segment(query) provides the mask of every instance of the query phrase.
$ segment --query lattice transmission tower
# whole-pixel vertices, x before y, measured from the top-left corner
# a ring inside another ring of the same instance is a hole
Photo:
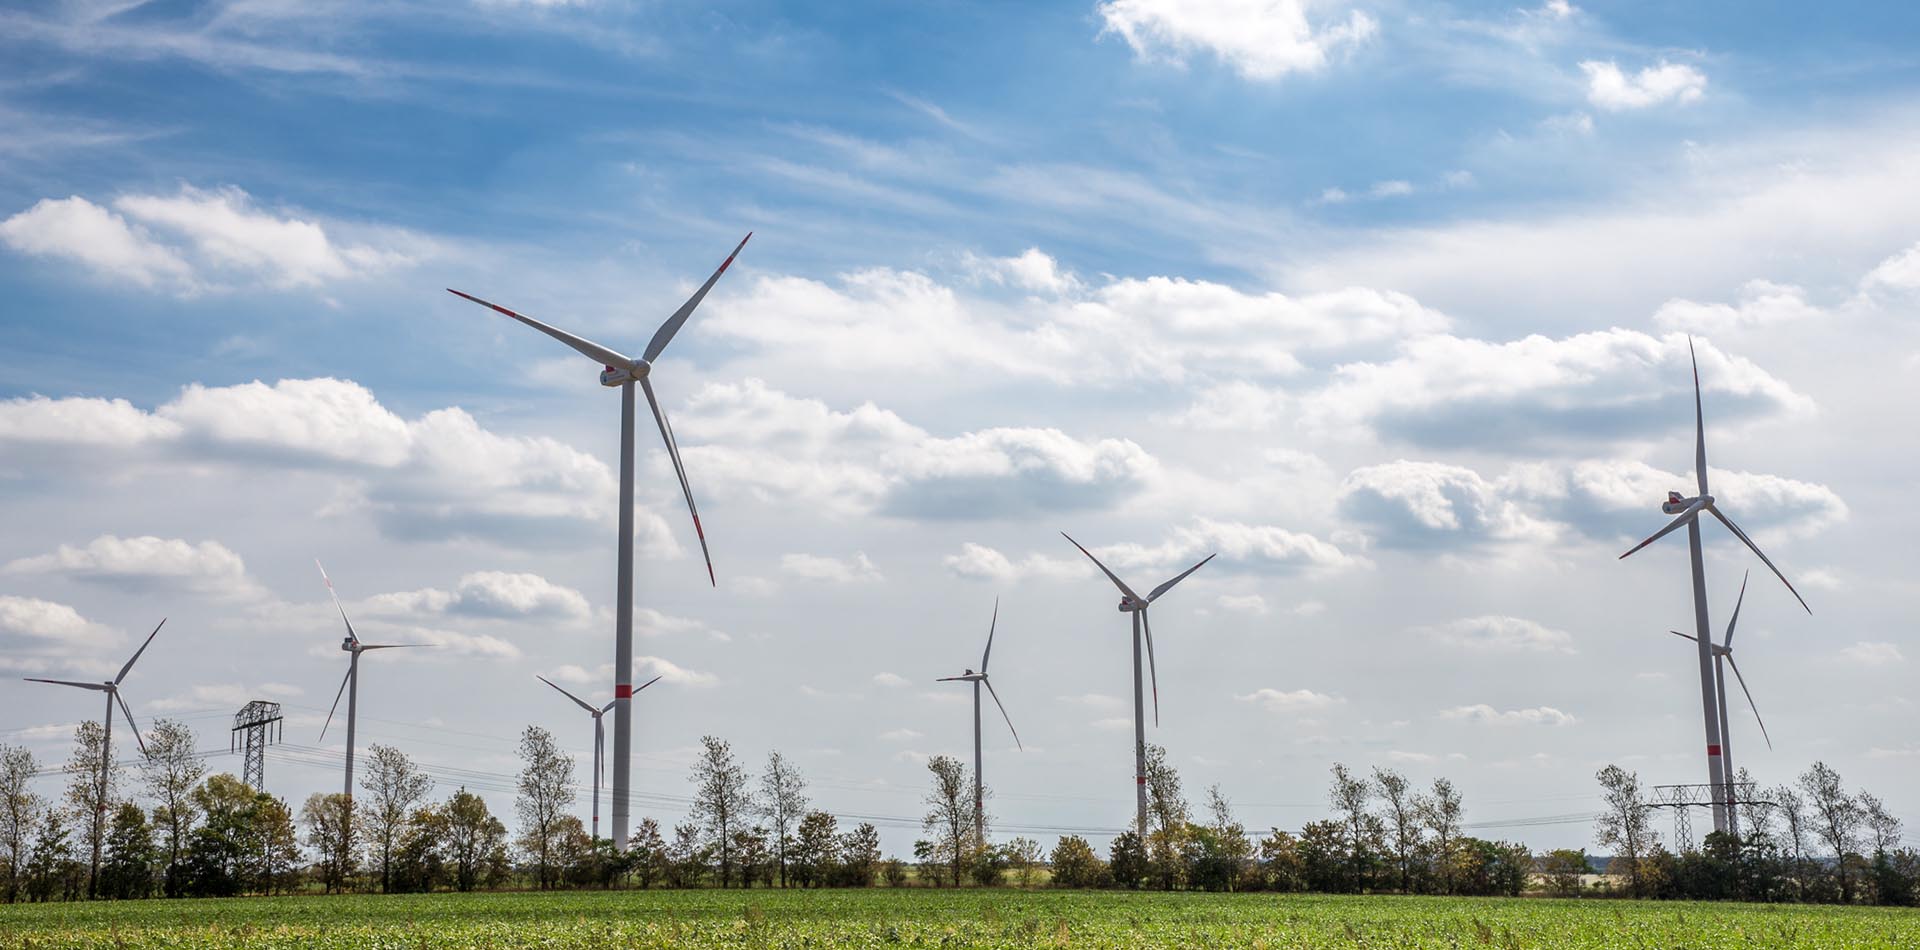
[[[1690,811],[1695,808],[1712,808],[1716,802],[1731,809],[1737,808],[1766,809],[1775,804],[1770,798],[1757,790],[1757,784],[1752,782],[1730,782],[1717,785],[1711,783],[1655,786],[1649,807],[1673,809],[1673,843],[1677,852],[1686,853],[1696,850],[1691,828]],[[1735,822],[1735,834],[1738,835],[1738,826]]]
[[[230,741],[230,751],[244,751],[243,782],[255,790],[264,790],[264,763],[266,746],[281,737],[282,721],[280,704],[256,699],[246,704],[234,717]]]

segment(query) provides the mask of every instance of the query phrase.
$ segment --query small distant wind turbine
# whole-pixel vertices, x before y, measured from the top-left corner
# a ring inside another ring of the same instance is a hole
[[[1718,509],[1714,496],[1709,491],[1701,391],[1697,362],[1690,339],[1689,349],[1693,367],[1696,408],[1696,442],[1695,467],[1698,495],[1688,499],[1671,490],[1661,510],[1676,517],[1667,525],[1619,557],[1626,558],[1685,524],[1688,529],[1689,547],[1699,669],[1710,783],[1727,800],[1731,800],[1731,771],[1723,760],[1723,733],[1716,695],[1719,691],[1713,665],[1699,515],[1703,511],[1721,522],[1783,582],[1810,615],[1810,608],[1775,565],[1740,528]],[[1730,833],[1734,831],[1726,802],[1717,797],[1713,809],[1716,832]]]
[[[658,328],[640,357],[634,358],[480,298],[449,288],[449,292],[535,328],[602,365],[600,385],[621,388],[622,406],[616,600],[616,632],[613,782],[613,839],[617,849],[626,848],[629,805],[632,650],[632,568],[635,388],[636,380],[646,396],[669,455],[692,518],[712,584],[717,585],[708,548],[672,429],[659,405],[649,380],[652,364],[751,238],[751,231],[702,286]]]
[[[130,710],[119,693],[119,687],[166,621],[164,617],[137,651],[123,666],[113,679],[97,683],[34,678],[26,678],[27,681],[63,685],[107,693],[101,753],[101,794],[95,819],[103,833],[105,818],[104,809],[110,796],[107,784],[111,775],[111,726],[114,710],[117,704],[144,755],[146,749]],[[92,834],[93,848],[89,887],[90,893],[94,892],[99,868],[101,845],[105,833]]]
[[[343,693],[347,696],[348,704],[344,791],[348,798],[352,798],[357,711],[357,672],[361,653],[373,650],[419,646],[415,644],[365,644],[359,641],[329,578],[316,558],[316,564],[345,625],[346,633],[340,648],[351,655],[349,666],[320,736],[323,740]]]
[[[1023,750],[1023,745],[1003,705],[992,687],[987,670],[997,619],[998,602],[996,598],[987,642],[982,658],[982,666],[979,672],[968,669],[960,676],[938,678],[938,682],[959,681],[972,683],[973,689],[973,713],[975,757],[974,784],[976,840],[984,845],[984,803],[982,773],[981,702],[981,687],[984,685],[1006,721],[1018,747]]]
[[[1085,548],[1062,531],[1064,537],[1092,561],[1123,594],[1117,608],[1122,612],[1133,614],[1133,679],[1135,708],[1137,831],[1143,843],[1147,835],[1146,750],[1141,668],[1141,641],[1144,632],[1154,703],[1154,722],[1158,727],[1157,672],[1154,667],[1153,649],[1147,613],[1149,605],[1216,556],[1211,554],[1183,572],[1155,588],[1144,598],[1139,596]]]
[[[1731,670],[1748,702],[1770,751],[1772,742],[1751,693],[1734,659],[1731,642],[1742,606],[1748,577],[1744,576],[1740,592],[1722,643],[1711,645],[1714,663],[1717,697],[1717,710],[1725,772],[1730,778],[1737,773],[1731,754],[1731,743],[1726,692],[1726,672]],[[1689,640],[1696,640],[1694,636],[1675,631],[1668,631],[1674,635]]]
[[[612,700],[600,707],[595,707],[542,676],[536,674],[536,678],[558,691],[586,711],[593,719],[594,729],[592,820],[592,839],[598,842],[599,809],[604,755],[604,736],[602,716],[615,706]],[[659,681],[660,675],[635,689],[636,693]]]

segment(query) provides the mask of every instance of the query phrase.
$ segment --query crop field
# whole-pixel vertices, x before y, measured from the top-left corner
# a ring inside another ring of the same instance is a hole
[[[0,948],[430,948],[879,947],[1085,947],[1700,948],[1920,948],[1920,911],[1836,907],[1583,901],[1083,892],[917,891],[720,892],[716,891],[319,897],[0,906]]]

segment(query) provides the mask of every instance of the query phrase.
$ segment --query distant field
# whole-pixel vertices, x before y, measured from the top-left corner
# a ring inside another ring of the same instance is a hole
[[[321,897],[0,906],[0,948],[380,948],[793,947],[1120,947],[1666,948],[1920,948],[1920,912],[1861,908],[1531,900],[1072,892],[889,890],[824,892],[718,891]]]

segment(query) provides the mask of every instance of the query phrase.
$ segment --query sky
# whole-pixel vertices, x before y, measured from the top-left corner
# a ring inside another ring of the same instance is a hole
[[[1025,748],[987,711],[986,772],[999,836],[1088,831],[1100,845],[1132,819],[1130,636],[1114,590],[1059,534],[1069,531],[1139,589],[1218,555],[1154,607],[1162,743],[1196,801],[1217,782],[1250,829],[1293,828],[1323,815],[1332,764],[1455,780],[1473,833],[1553,847],[1589,845],[1598,768],[1618,762],[1652,784],[1705,782],[1698,669],[1680,630],[1692,612],[1683,538],[1617,557],[1660,525],[1667,490],[1693,491],[1690,340],[1698,355],[1713,493],[1805,596],[1811,615],[1724,529],[1706,527],[1708,600],[1719,632],[1749,571],[1735,651],[1772,743],[1735,694],[1733,758],[1771,786],[1822,759],[1920,828],[1920,743],[1914,739],[1916,400],[1920,400],[1920,7],[1897,4],[1229,0],[880,4],[82,0],[0,10],[0,642],[0,734],[59,764],[92,697],[16,678],[109,676],[163,616],[168,622],[124,687],[135,716],[182,718],[230,770],[223,726],[251,698],[283,703],[286,739],[267,759],[267,788],[295,802],[338,786],[342,733],[321,728],[346,665],[317,557],[366,641],[430,644],[364,661],[359,739],[403,748],[436,775],[438,797],[465,783],[510,813],[515,738],[530,723],[555,731],[588,772],[591,720],[534,676],[610,697],[619,406],[591,363],[535,332],[443,292],[456,287],[633,352],[747,232],[755,236],[654,368],[714,553],[710,587],[670,464],[642,415],[636,529],[637,668],[662,680],[635,701],[636,814],[680,821],[700,736],[720,735],[753,770],[776,748],[804,771],[816,806],[880,823],[889,851],[910,852],[932,755],[971,752],[967,688],[933,681],[976,665],[998,602],[992,676]]]

